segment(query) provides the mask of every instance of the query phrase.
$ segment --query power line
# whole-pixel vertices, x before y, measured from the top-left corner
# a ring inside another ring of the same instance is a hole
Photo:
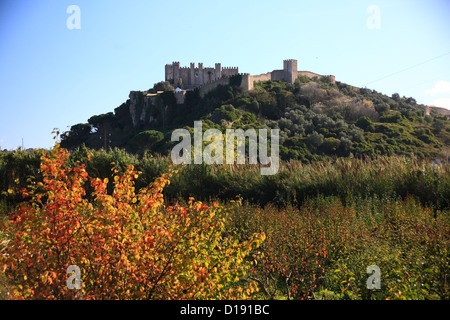
[[[429,82],[434,81],[442,77],[435,77],[435,78],[424,81],[420,83],[417,83],[413,85],[409,86],[405,88],[400,89],[399,91],[407,90],[408,89],[424,84]]]
[[[384,79],[397,74],[411,69],[429,62],[450,54],[450,52],[448,52],[443,54],[425,61],[409,67],[396,72],[390,74],[383,77],[369,82],[364,85],[366,86],[374,82],[376,82]]]

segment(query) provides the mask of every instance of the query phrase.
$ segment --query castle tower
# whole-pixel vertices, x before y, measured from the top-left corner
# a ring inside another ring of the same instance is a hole
[[[215,73],[214,78],[217,79],[221,78],[221,63],[215,63]]]
[[[203,83],[204,85],[203,69],[203,63],[200,63],[199,61],[198,66],[198,83],[202,85]]]
[[[298,75],[298,61],[294,59],[283,60],[283,65],[284,75],[285,81],[292,84],[294,83]]]
[[[179,86],[180,84],[180,71],[179,73],[180,67],[180,62],[174,62],[172,63],[173,67],[173,82],[174,86]]]
[[[189,85],[192,86],[195,84],[195,63],[191,62],[190,64],[189,75]]]
[[[336,83],[335,78],[335,76],[334,75],[330,75],[331,83],[334,84]]]
[[[167,82],[173,83],[173,65],[171,64],[166,64],[165,67],[165,81],[169,81]]]

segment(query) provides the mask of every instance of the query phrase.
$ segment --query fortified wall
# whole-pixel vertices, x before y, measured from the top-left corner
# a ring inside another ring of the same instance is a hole
[[[190,67],[180,67],[180,62],[174,62],[165,66],[165,80],[171,83],[176,89],[174,93],[177,103],[180,104],[184,103],[186,91],[198,88],[202,97],[207,93],[215,88],[219,85],[228,85],[231,77],[235,75],[240,75],[242,80],[240,86],[242,92],[253,90],[256,82],[272,80],[273,81],[284,81],[293,84],[299,75],[311,78],[329,77],[334,85],[336,76],[332,75],[325,76],[308,71],[298,71],[298,61],[294,59],[288,59],[283,61],[283,69],[275,70],[263,74],[255,75],[251,75],[248,73],[239,73],[238,67],[222,67],[220,63],[215,63],[215,67],[204,67],[202,62],[196,68],[194,63],[190,63]],[[138,122],[144,120],[147,116],[145,112],[150,104],[157,105],[157,97],[163,92],[149,93],[145,93],[143,97],[141,92],[135,91],[131,91],[129,96],[130,100],[130,112],[134,126]],[[137,111],[138,100],[141,95],[143,98],[143,110]],[[154,121],[151,117],[150,122]]]
[[[322,75],[308,71],[298,71],[298,61],[294,59],[283,60],[283,69],[273,71],[258,75],[251,75],[248,73],[232,73],[228,76],[223,75],[221,79],[216,79],[200,86],[200,95],[202,96],[219,85],[227,85],[229,82],[229,78],[231,75],[238,74],[242,76],[241,88],[243,92],[249,91],[254,89],[254,83],[262,81],[284,81],[293,84],[298,76],[302,75],[311,78],[318,77],[316,78],[326,77],[330,77],[332,83],[335,83],[335,75]]]
[[[201,88],[201,94],[203,95],[207,92],[213,89],[220,84],[225,85],[231,76],[239,74],[238,67],[222,67],[220,63],[216,63],[214,67],[205,67],[200,62],[196,68],[194,63],[190,63],[190,67],[180,67],[180,62],[172,62],[172,64],[166,64],[165,69],[165,81],[169,82],[175,87],[184,90],[190,90],[196,88]],[[243,83],[240,87],[245,91],[253,90],[255,82],[271,80],[274,81],[284,81],[293,84],[299,75],[303,75],[311,78],[316,77],[320,78],[324,76],[322,75],[308,71],[298,71],[298,61],[295,59],[288,59],[283,61],[283,69],[276,70],[258,75],[251,75],[247,73],[240,74],[243,76]],[[182,101],[185,94],[177,92],[177,100]],[[335,79],[334,75],[329,75],[333,83],[335,83]]]
[[[183,89],[192,89],[212,82],[225,77],[229,77],[238,73],[238,67],[226,67],[222,68],[221,63],[216,63],[214,68],[210,67],[204,67],[200,62],[196,68],[194,63],[190,63],[190,67],[180,67],[180,62],[174,62],[171,64],[166,64],[165,69],[165,81],[167,81],[175,87]]]

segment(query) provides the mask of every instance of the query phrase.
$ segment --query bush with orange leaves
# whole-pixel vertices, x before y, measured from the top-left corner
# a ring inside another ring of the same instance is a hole
[[[54,148],[42,156],[41,162],[42,182],[35,182],[20,191],[25,199],[11,215],[9,221],[3,226],[5,243],[1,249],[0,268],[4,272],[10,298],[19,299],[220,299],[248,298],[259,289],[254,282],[245,281],[249,263],[247,257],[265,238],[264,234],[254,234],[249,240],[240,242],[224,234],[225,218],[222,209],[216,202],[210,207],[190,198],[187,206],[164,206],[162,191],[175,171],[164,174],[151,185],[136,192],[134,182],[139,173],[130,165],[122,176],[113,168],[111,181],[88,177],[85,166],[80,164],[69,169],[66,164],[70,154],[57,143]],[[67,269],[70,265],[77,265],[81,271],[81,290],[69,289],[66,284],[68,278]],[[84,186],[89,181],[93,191],[89,202]],[[113,184],[113,192],[107,193],[107,183]]]

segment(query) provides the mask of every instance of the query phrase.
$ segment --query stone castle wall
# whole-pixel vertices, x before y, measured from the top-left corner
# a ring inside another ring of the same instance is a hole
[[[298,71],[298,75],[301,76],[299,75],[305,76],[311,79],[315,77],[319,78],[319,79],[323,77],[329,76],[331,79],[331,81],[334,85],[335,83],[335,76],[333,75],[322,75],[308,71]]]
[[[254,89],[254,83],[257,82],[272,80],[272,72],[268,72],[268,73],[252,76],[251,74],[248,78],[247,92]]]
[[[200,92],[200,96],[202,97],[208,92],[212,90],[218,86],[219,85],[228,85],[229,83],[230,77],[228,76],[229,77],[224,77],[203,85],[199,87]]]
[[[203,67],[203,63],[199,63],[197,68],[194,63],[190,63],[190,67],[180,67],[180,62],[174,62],[165,66],[165,80],[171,82],[176,87],[189,90],[189,89],[200,88],[200,95],[203,96],[210,91],[219,85],[228,85],[230,76],[239,74],[237,67],[221,67],[221,63],[216,63],[214,68],[210,67]],[[298,71],[298,61],[294,59],[283,60],[283,69],[273,71],[258,75],[251,75],[247,73],[240,74],[242,77],[241,89],[245,92],[253,89],[256,82],[272,80],[273,81],[284,81],[293,84],[299,75],[303,75],[312,78],[316,77],[320,78],[325,76],[308,71]],[[176,93],[177,102],[181,104],[184,100],[185,91]],[[335,76],[329,75],[333,83],[335,83]]]
[[[226,67],[222,68],[220,63],[216,63],[214,68],[212,67],[204,67],[200,62],[196,68],[194,63],[191,63],[189,67],[180,67],[180,62],[174,62],[170,64],[165,65],[165,80],[171,83],[174,87],[178,87],[182,89],[192,89],[215,81],[223,77],[229,77],[238,73],[238,67]]]
[[[222,67],[221,76],[224,77],[229,77],[233,75],[235,75],[239,73],[238,71],[238,67],[224,67],[223,69]]]

